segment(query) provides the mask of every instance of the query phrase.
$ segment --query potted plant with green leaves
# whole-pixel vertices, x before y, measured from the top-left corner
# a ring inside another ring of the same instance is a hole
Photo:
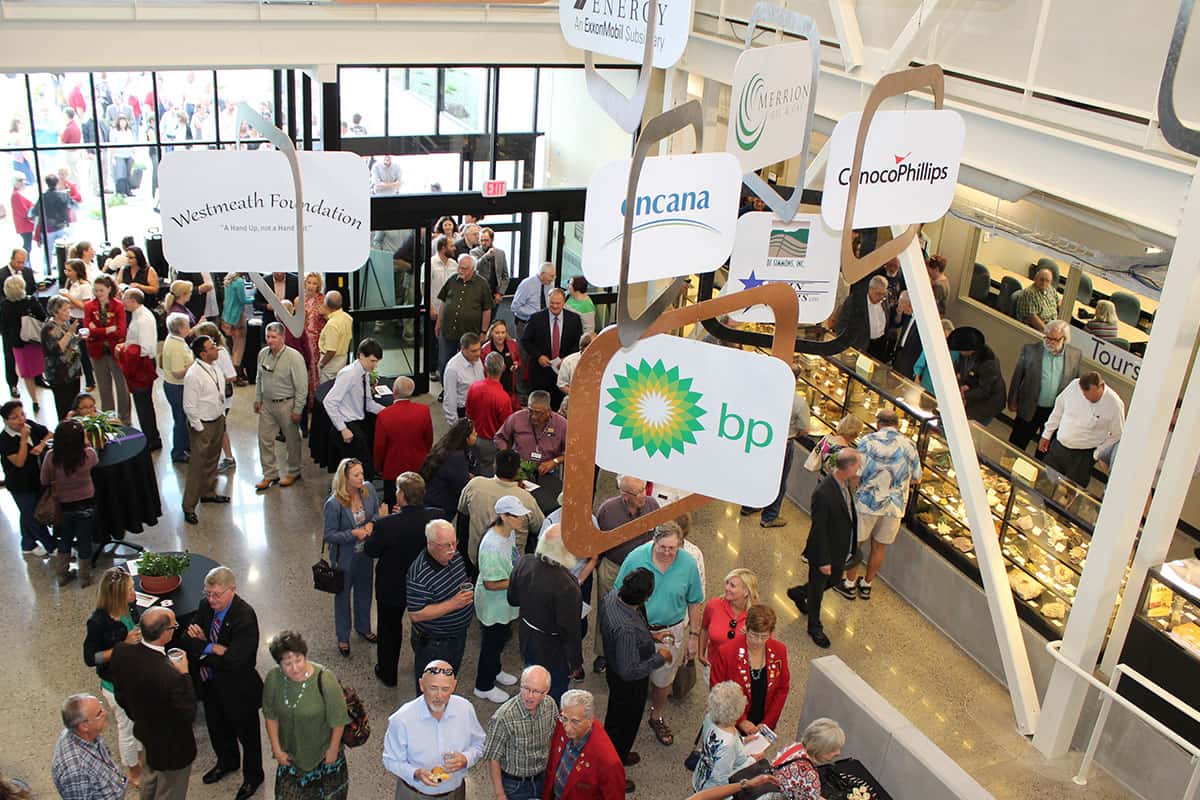
[[[142,590],[150,594],[165,595],[177,589],[182,581],[182,575],[190,566],[190,556],[189,552],[179,553],[157,553],[146,550],[137,562]]]
[[[99,451],[111,440],[121,435],[123,428],[120,420],[116,413],[109,411],[77,418],[84,430],[86,443]]]

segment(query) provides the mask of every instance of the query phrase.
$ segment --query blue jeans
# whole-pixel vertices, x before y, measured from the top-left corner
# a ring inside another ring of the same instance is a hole
[[[449,338],[443,335],[438,335],[439,352],[438,361],[438,368],[444,384],[444,376],[446,364],[460,349],[460,345],[458,340]]]
[[[32,550],[38,542],[49,552],[53,552],[57,546],[56,540],[47,527],[37,522],[34,516],[37,503],[41,493],[33,492],[16,491],[11,493],[19,511],[19,524],[21,539],[21,546],[23,550]]]
[[[349,642],[351,629],[351,593],[353,593],[353,617],[354,629],[360,633],[367,634],[371,632],[371,617],[373,582],[373,561],[363,553],[353,552],[353,545],[340,545],[339,557],[335,566],[345,572],[343,591],[334,596],[335,629],[338,642]]]
[[[518,778],[502,772],[502,787],[508,800],[540,800],[542,794],[544,774],[539,774],[529,778]]]
[[[69,554],[74,546],[81,561],[90,560],[92,556],[93,542],[95,531],[95,506],[89,506],[72,510],[63,509],[61,523],[57,526],[58,540],[58,547],[57,552],[61,554]]]
[[[792,443],[789,439],[786,446],[779,491],[774,501],[762,510],[761,521],[769,522],[779,517],[786,492],[788,478],[793,458],[793,450]]]
[[[163,386],[164,393],[171,409],[173,421],[173,436],[171,453],[172,459],[180,459],[190,452],[190,437],[189,428],[183,406],[183,385],[170,384],[164,381]]]

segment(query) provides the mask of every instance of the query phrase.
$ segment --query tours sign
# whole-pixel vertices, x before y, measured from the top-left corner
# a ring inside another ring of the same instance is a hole
[[[638,63],[642,60],[651,13],[654,17],[652,66],[664,70],[675,65],[683,54],[690,33],[692,14],[692,0],[559,0],[560,28],[566,40],[572,47]]]
[[[728,258],[735,238],[741,173],[736,159],[726,152],[645,158],[636,191],[629,275],[630,283],[671,278],[683,273],[712,272]],[[627,159],[602,164],[589,183],[585,207],[582,270],[590,283],[601,286],[616,286],[619,281],[627,187],[631,160]]]
[[[785,223],[769,212],[753,212],[742,215],[738,220],[736,240],[730,262],[729,275],[719,295],[725,296],[771,282],[785,282],[795,290],[799,306],[799,322],[812,324],[826,320],[833,312],[839,268],[840,235],[825,224],[820,214],[798,214]],[[768,306],[758,305],[729,314],[736,322],[774,322],[774,314]]]
[[[212,269],[214,252],[222,252],[259,272],[296,271],[296,190],[288,160],[282,152],[262,149],[253,151],[176,151],[166,154],[161,165],[160,202],[164,255],[175,269],[198,272]],[[298,152],[304,186],[306,270],[319,272],[356,270],[368,257],[370,238],[370,201],[365,161],[352,153]]]
[[[912,111],[879,111],[875,113],[866,136],[852,228],[857,229],[935,221],[945,214],[953,199],[965,137],[964,121],[957,112],[947,109],[924,109]],[[829,154],[825,177],[822,211],[826,224],[836,230],[843,230],[856,142],[862,113],[854,112],[839,121],[827,146]]]
[[[720,347],[662,333],[639,341],[634,346],[617,351],[607,364],[601,379],[595,462],[604,469],[677,486],[708,497],[758,507],[768,505],[778,493],[794,391],[794,378],[788,364],[779,358]]]

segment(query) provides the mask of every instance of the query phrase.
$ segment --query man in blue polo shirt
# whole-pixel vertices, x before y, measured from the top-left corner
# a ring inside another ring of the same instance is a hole
[[[665,745],[673,743],[673,734],[663,718],[670,688],[682,663],[685,650],[689,661],[696,658],[702,605],[704,595],[697,564],[693,557],[681,549],[683,534],[677,523],[668,521],[658,526],[651,541],[637,547],[625,558],[614,585],[620,587],[629,573],[638,568],[647,568],[655,577],[654,590],[644,606],[649,626],[655,639],[672,651],[672,659],[650,674],[651,702],[649,723],[659,741]]]

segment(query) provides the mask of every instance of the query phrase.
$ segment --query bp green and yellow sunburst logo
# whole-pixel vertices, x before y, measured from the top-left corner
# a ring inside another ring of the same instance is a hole
[[[703,394],[692,390],[692,378],[681,378],[678,367],[666,368],[660,359],[652,365],[643,358],[638,366],[626,363],[624,373],[615,373],[616,387],[607,389],[613,400],[604,407],[614,414],[609,424],[620,429],[620,440],[630,440],[633,450],[643,449],[650,457],[659,454],[668,459],[672,453],[683,453],[685,445],[696,444],[694,433],[704,429],[698,419],[707,412],[697,404]]]

